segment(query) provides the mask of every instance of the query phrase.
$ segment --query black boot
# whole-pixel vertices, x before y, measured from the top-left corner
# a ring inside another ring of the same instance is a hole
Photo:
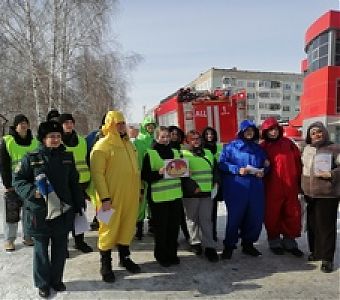
[[[113,272],[112,269],[112,265],[111,250],[103,251],[100,250],[101,260],[101,265],[100,272],[102,276],[102,280],[105,282],[111,283],[115,281],[115,277]]]
[[[143,236],[144,236],[143,231],[144,221],[138,221],[136,224],[136,235],[135,235],[138,240],[142,240]]]
[[[130,259],[130,253],[129,246],[125,245],[118,245],[119,259],[120,261],[119,265],[122,267],[126,268],[126,270],[132,273],[137,273],[141,272],[141,270],[139,266]]]
[[[333,270],[333,262],[331,261],[323,260],[321,265],[320,270],[325,273],[331,273]]]
[[[75,245],[75,249],[77,249],[84,253],[88,253],[93,251],[92,247],[89,246],[84,240],[84,234],[74,235]]]
[[[261,256],[262,254],[261,252],[256,249],[253,245],[253,243],[249,242],[242,242],[242,251],[243,253],[254,257]]]
[[[224,247],[224,249],[222,253],[221,254],[221,259],[223,260],[227,259],[231,259],[233,252],[234,248],[232,248]]]
[[[216,249],[212,248],[205,248],[205,255],[210,262],[218,262],[219,258],[217,254]]]

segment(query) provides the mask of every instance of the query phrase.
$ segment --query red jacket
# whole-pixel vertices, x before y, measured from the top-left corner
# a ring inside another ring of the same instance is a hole
[[[290,195],[297,195],[300,190],[301,171],[302,171],[301,155],[299,149],[290,139],[283,137],[283,131],[282,127],[278,125],[276,119],[270,118],[265,120],[261,127],[262,131],[262,136],[264,140],[261,144],[267,155],[270,162],[270,171],[265,177],[265,183],[266,195],[274,197],[279,194]],[[279,129],[279,139],[272,141],[266,138],[268,129],[275,127],[276,125]]]

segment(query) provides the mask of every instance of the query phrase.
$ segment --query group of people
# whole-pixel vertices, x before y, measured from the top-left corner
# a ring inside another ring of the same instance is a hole
[[[143,238],[144,218],[149,217],[149,228],[154,236],[154,258],[163,267],[180,264],[180,258],[177,254],[178,238],[180,227],[194,254],[205,256],[208,261],[216,262],[220,259],[231,259],[240,238],[243,253],[255,257],[262,254],[254,245],[258,239],[264,222],[267,233],[269,248],[276,255],[283,255],[286,251],[299,258],[304,254],[298,247],[296,240],[301,234],[301,206],[298,195],[302,193],[307,204],[307,227],[310,253],[307,260],[321,260],[321,271],[332,272],[336,238],[336,225],[338,205],[340,197],[340,145],[330,142],[326,128],[319,122],[311,124],[306,133],[306,145],[302,153],[290,139],[283,137],[283,129],[273,117],[265,120],[259,129],[252,121],[244,120],[235,139],[224,145],[218,142],[218,137],[214,128],[208,127],[201,133],[194,129],[185,134],[180,128],[157,126],[153,118],[145,117],[137,137],[134,128],[130,128],[134,134],[130,137],[123,113],[110,110],[103,119],[101,127],[85,139],[75,132],[75,121],[72,114],[60,114],[54,110],[47,115],[47,121],[40,123],[36,139],[32,135],[27,117],[23,115],[17,115],[8,135],[4,136],[0,148],[0,160],[2,181],[5,187],[5,213],[4,230],[6,251],[14,251],[20,211],[22,206],[23,241],[26,246],[34,246],[33,263],[34,282],[41,297],[49,297],[51,287],[56,291],[64,291],[66,287],[62,279],[65,262],[68,255],[68,234],[73,231],[75,248],[85,253],[94,251],[84,240],[84,234],[76,235],[74,231],[74,219],[84,213],[89,201],[93,202],[99,215],[99,211],[111,214],[109,221],[93,220],[99,223],[98,238],[98,247],[100,254],[100,273],[104,282],[115,282],[115,276],[112,267],[111,250],[117,246],[120,265],[133,274],[142,270],[130,257],[130,245],[134,237]],[[224,201],[227,209],[227,218],[223,253],[217,255],[217,213],[218,201]],[[166,176],[168,162],[178,162],[182,160],[188,162],[186,176]],[[329,167],[320,172],[315,171],[321,156],[329,159]],[[51,248],[50,257],[48,250],[49,244]]]

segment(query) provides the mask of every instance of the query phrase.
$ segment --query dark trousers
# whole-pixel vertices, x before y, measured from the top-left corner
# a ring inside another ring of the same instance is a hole
[[[217,216],[218,206],[218,202],[216,198],[215,198],[211,200],[213,201],[212,215],[212,222],[213,234],[213,238],[216,242],[217,240]]]
[[[34,237],[33,269],[34,284],[37,288],[48,287],[62,282],[64,267],[66,259],[67,245],[67,234],[61,234],[56,236],[44,237]],[[51,241],[51,256],[49,256],[48,247]]]
[[[154,251],[154,256],[157,261],[162,261],[162,262],[173,259],[177,256],[177,241],[179,232],[179,228],[181,219],[181,215],[182,203],[180,198],[175,200],[162,202],[153,203],[151,206],[154,229],[154,238],[155,242]]]
[[[339,200],[338,198],[311,198],[305,195],[305,199],[307,203],[307,233],[310,252],[318,259],[330,261],[333,261],[336,243],[336,236],[337,216]]]

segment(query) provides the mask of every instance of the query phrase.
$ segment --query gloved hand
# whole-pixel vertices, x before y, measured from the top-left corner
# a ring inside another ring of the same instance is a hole
[[[53,192],[53,188],[52,186],[47,179],[45,174],[43,173],[36,176],[35,186],[36,184],[37,189],[42,196],[46,197],[49,193]]]

